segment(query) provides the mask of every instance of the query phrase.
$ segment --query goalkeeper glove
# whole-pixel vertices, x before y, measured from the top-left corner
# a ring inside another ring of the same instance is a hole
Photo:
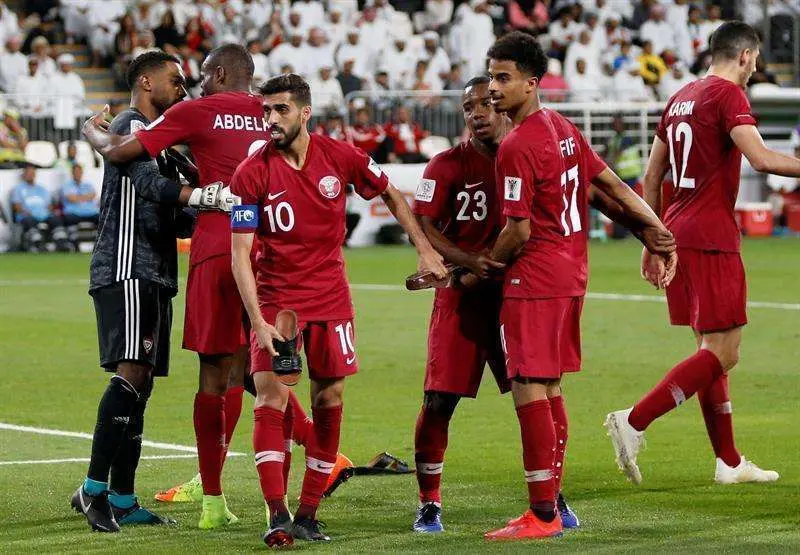
[[[221,182],[218,181],[211,184],[193,190],[188,201],[188,206],[194,208],[201,210],[217,210],[227,212],[231,212],[232,206],[240,203],[240,198],[232,194],[229,187],[223,187]]]

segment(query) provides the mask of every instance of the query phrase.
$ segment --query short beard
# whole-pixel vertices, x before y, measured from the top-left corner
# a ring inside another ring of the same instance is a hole
[[[300,126],[299,124],[287,130],[284,134],[284,138],[280,140],[275,141],[276,148],[280,150],[287,150],[298,136],[300,132]]]

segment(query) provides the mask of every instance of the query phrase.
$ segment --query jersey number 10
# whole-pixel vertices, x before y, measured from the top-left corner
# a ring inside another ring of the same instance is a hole
[[[667,133],[670,161],[673,179],[678,188],[695,189],[695,179],[686,176],[686,170],[693,140],[693,134],[691,126],[686,122],[679,122],[673,135],[674,124],[670,124],[667,128]],[[679,173],[676,163],[678,148],[678,143],[683,143],[682,154],[682,163]]]

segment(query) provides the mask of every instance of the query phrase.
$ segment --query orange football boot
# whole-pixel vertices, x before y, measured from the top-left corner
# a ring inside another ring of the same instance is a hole
[[[539,539],[562,536],[563,532],[561,521],[557,514],[553,521],[549,522],[542,521],[529,509],[518,518],[512,520],[503,528],[485,533],[484,538],[488,540],[507,540],[511,541],[516,540]]]

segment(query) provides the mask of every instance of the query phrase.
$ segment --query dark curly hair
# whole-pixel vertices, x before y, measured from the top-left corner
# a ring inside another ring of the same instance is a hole
[[[307,82],[298,74],[291,73],[274,77],[268,80],[257,89],[260,95],[264,96],[286,92],[290,93],[292,100],[301,106],[311,106],[311,97],[310,88]]]
[[[176,57],[159,50],[151,50],[143,53],[136,57],[130,64],[126,73],[126,83],[132,91],[139,77],[145,73],[159,69],[169,62],[181,63]]]
[[[497,40],[490,48],[486,54],[489,59],[508,61],[513,61],[521,72],[529,74],[539,79],[547,72],[548,59],[541,46],[533,36],[517,31],[508,34]]]

